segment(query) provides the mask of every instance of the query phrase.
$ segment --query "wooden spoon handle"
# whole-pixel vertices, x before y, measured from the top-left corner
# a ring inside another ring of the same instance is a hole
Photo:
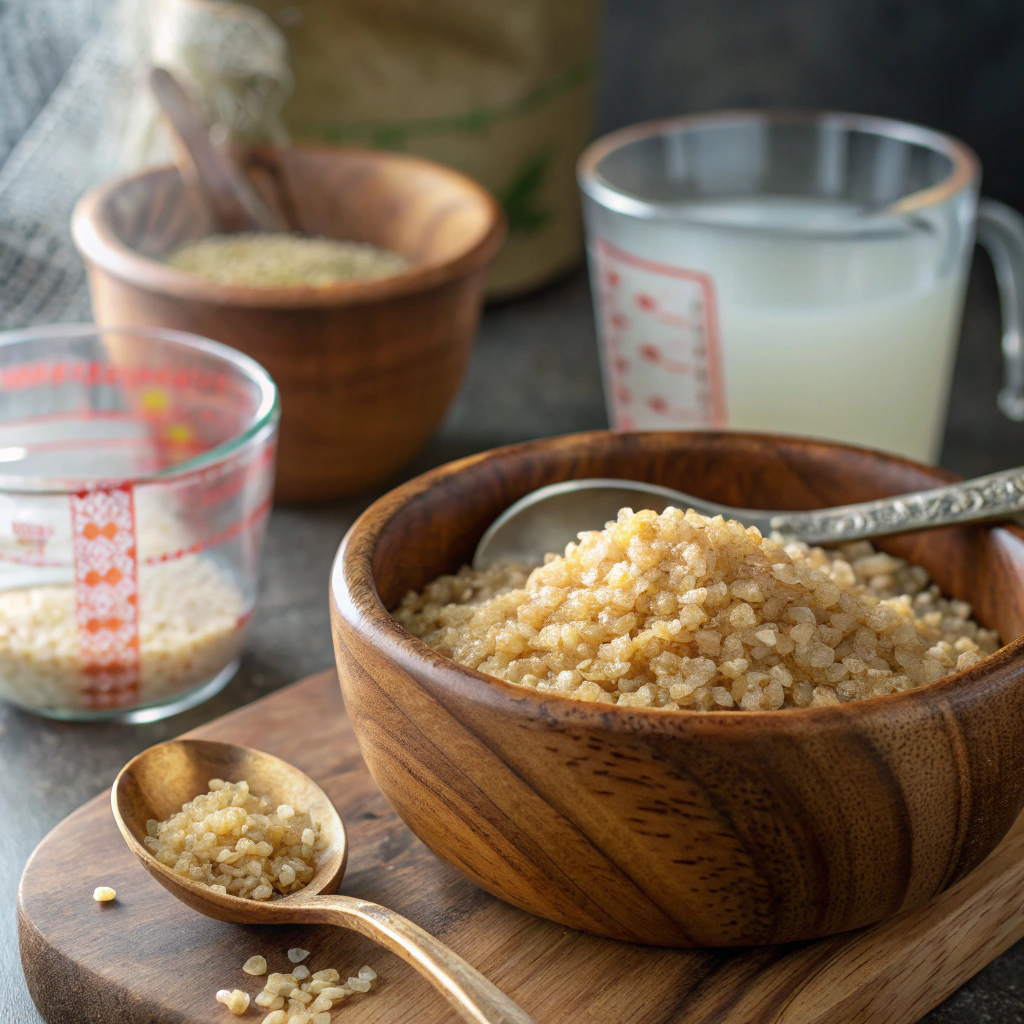
[[[537,1024],[527,1013],[479,972],[436,938],[409,920],[382,906],[352,897],[335,895],[313,897],[289,908],[301,912],[302,923],[333,924],[356,931],[395,953],[418,971],[444,996],[463,1020],[479,1024]]]
[[[160,107],[170,122],[214,208],[224,230],[228,232],[247,230],[279,231],[287,229],[285,223],[266,203],[229,156],[212,144],[201,112],[174,76],[164,68],[156,67],[151,69],[149,77],[151,89]]]

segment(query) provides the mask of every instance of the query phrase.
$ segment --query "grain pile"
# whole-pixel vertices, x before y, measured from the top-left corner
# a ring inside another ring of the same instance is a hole
[[[343,983],[340,972],[332,968],[312,972],[300,962],[309,955],[307,950],[289,949],[288,958],[292,964],[299,963],[289,973],[272,973],[267,976],[264,987],[251,1002],[262,1009],[270,1011],[261,1024],[330,1024],[332,1008],[353,996],[369,993],[378,984],[378,976],[372,968],[365,965]],[[250,1005],[250,996],[245,991],[223,989],[216,993],[216,1000],[225,1004],[232,1013],[243,1015]],[[267,974],[267,959],[258,953],[248,959],[241,969],[252,976]]]
[[[187,691],[209,681],[240,653],[245,606],[242,594],[232,580],[209,558],[189,553],[173,561],[139,566],[139,705],[152,702]],[[0,696],[27,708],[88,708],[85,692],[90,681],[82,668],[74,586],[64,584],[35,586],[0,591]]]
[[[313,878],[316,868],[316,854],[325,848],[327,842],[321,837],[319,823],[312,821],[309,815],[283,804],[274,808],[269,800],[252,795],[247,782],[231,783],[216,779],[209,781],[209,792],[193,799],[167,821],[148,820],[145,845],[156,858],[172,870],[218,892],[256,900],[266,900],[300,890]]]
[[[913,689],[975,664],[1000,646],[997,635],[972,621],[970,605],[943,597],[923,570],[859,542],[830,551],[763,537],[755,528],[668,507],[662,514],[625,509],[602,531],[589,532],[528,575],[522,567],[500,566],[479,574],[467,567],[406,596],[394,614],[405,628],[454,661],[539,692],[595,702],[670,710],[763,710],[830,705]]]
[[[182,247],[167,260],[170,266],[221,284],[251,287],[321,287],[347,281],[369,280],[392,276],[407,269],[410,262],[399,254],[364,243],[284,233],[249,232],[224,235],[211,235]]]

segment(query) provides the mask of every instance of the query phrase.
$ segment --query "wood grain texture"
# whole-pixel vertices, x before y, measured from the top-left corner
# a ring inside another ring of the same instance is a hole
[[[735,506],[802,509],[840,504],[923,488],[951,479],[944,472],[872,452],[815,442],[734,434],[611,434],[602,432],[518,445],[462,460],[419,477],[376,502],[353,526],[340,549],[332,577],[332,611],[337,659],[348,711],[370,771],[404,821],[435,852],[501,899],[557,922],[615,938],[661,945],[736,946],[814,939],[876,922],[926,902],[968,873],[995,847],[1018,815],[1024,796],[1024,537],[1016,527],[955,528],[887,539],[878,546],[924,565],[946,592],[971,602],[980,621],[1013,642],[972,669],[915,691],[835,707],[752,713],[674,713],[600,706],[544,695],[484,676],[444,659],[400,628],[386,612],[409,589],[467,562],[485,527],[509,504],[540,485],[576,477],[623,477],[656,482]]]
[[[243,708],[189,735],[257,746],[296,764],[324,787],[347,821],[351,856],[341,891],[392,906],[444,940],[520,1003],[541,1024],[844,1024],[855,1021],[902,1024],[916,1020],[1024,934],[1024,822],[1019,820],[994,853],[969,875],[926,906],[867,929],[806,944],[739,950],[676,950],[626,944],[567,929],[495,900],[431,854],[390,809],[364,767],[332,673],[324,673]],[[336,1018],[350,1024],[443,1024],[455,1016],[410,967],[351,932],[325,927],[243,927],[200,917],[171,897],[138,864],[117,832],[106,793],[77,811],[45,838],[24,871],[18,905],[22,959],[31,993],[49,1024],[198,1024],[234,1020],[212,997],[219,987],[239,987],[255,995],[262,983],[241,973],[241,964],[255,951],[267,955],[271,970],[282,969],[289,946],[310,948],[312,968],[374,966],[383,980],[377,993],[339,1009]],[[112,884],[119,896],[111,905],[94,904],[90,892],[98,884]]]
[[[251,155],[252,176],[295,231],[366,242],[402,253],[413,262],[409,270],[390,278],[312,288],[251,288],[215,284],[167,266],[160,260],[174,249],[218,229],[201,192],[171,167],[150,169],[99,188],[81,200],[73,219],[73,235],[87,265],[94,319],[102,325],[171,327],[215,339],[251,355],[268,370],[280,389],[282,405],[277,494],[284,500],[320,499],[358,491],[388,477],[416,454],[437,426],[459,388],[477,328],[486,272],[505,236],[504,219],[498,204],[485,190],[461,174],[425,160],[401,154],[317,147],[299,147]]]

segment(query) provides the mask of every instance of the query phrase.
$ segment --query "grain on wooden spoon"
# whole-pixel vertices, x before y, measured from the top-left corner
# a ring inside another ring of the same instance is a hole
[[[534,1024],[533,1019],[473,967],[416,924],[377,904],[335,893],[345,871],[348,849],[344,824],[330,800],[315,782],[291,764],[263,752],[232,744],[182,738],[152,747],[135,757],[120,771],[110,793],[114,818],[128,846],[150,874],[174,896],[206,916],[233,923],[256,925],[301,924],[335,924],[358,932],[397,954],[431,982],[464,1020],[480,1024]],[[319,854],[317,870],[311,880],[301,891],[263,902],[216,892],[159,862],[144,845],[148,819],[165,820],[198,794],[205,793],[211,778],[248,780],[252,792],[305,811],[320,824],[320,835],[328,844]]]

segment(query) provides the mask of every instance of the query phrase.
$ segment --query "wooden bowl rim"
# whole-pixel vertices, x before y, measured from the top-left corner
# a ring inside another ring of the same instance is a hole
[[[691,731],[732,733],[737,740],[772,733],[802,732],[808,725],[828,731],[845,732],[855,720],[885,715],[900,702],[904,708],[930,717],[937,701],[948,698],[957,703],[985,699],[1012,682],[1024,666],[1024,632],[973,666],[912,690],[830,706],[754,712],[680,710],[669,713],[658,709],[597,704],[568,697],[544,695],[453,662],[404,629],[390,614],[378,594],[373,574],[373,556],[384,527],[404,505],[442,480],[477,465],[546,448],[567,447],[598,437],[676,436],[681,440],[697,436],[727,437],[754,442],[857,452],[930,473],[938,483],[962,479],[954,473],[874,449],[790,435],[715,431],[603,431],[597,430],[507,445],[446,463],[397,487],[370,505],[349,528],[337,551],[330,575],[330,616],[343,619],[354,632],[411,676],[430,674],[455,697],[518,718],[564,726],[599,726],[605,732],[671,735]],[[1008,530],[1024,543],[1024,529],[999,523],[966,529]]]
[[[491,193],[463,173],[434,161],[408,154],[354,147],[337,147],[322,145],[299,145],[288,148],[312,154],[367,158],[383,164],[414,164],[445,177],[483,210],[485,226],[475,241],[452,258],[415,264],[406,271],[378,280],[345,282],[320,287],[298,286],[267,288],[220,284],[169,266],[126,245],[112,229],[103,213],[107,203],[120,189],[144,179],[181,175],[176,164],[155,165],[106,182],[82,196],[72,214],[72,238],[82,257],[113,276],[148,291],[217,305],[290,309],[346,306],[381,302],[433,289],[485,267],[496,255],[508,233],[504,211]]]

